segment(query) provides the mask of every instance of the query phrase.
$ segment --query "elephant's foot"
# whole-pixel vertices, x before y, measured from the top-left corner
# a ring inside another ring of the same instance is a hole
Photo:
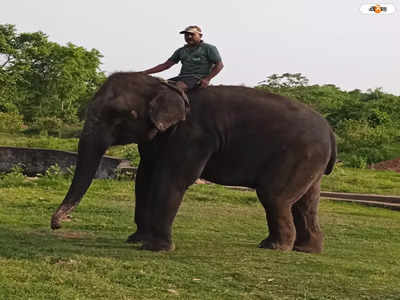
[[[151,234],[147,233],[145,233],[137,231],[138,232],[136,232],[132,234],[128,237],[126,242],[129,243],[138,243],[145,242],[151,240]]]
[[[293,249],[293,247],[292,243],[285,244],[272,239],[269,236],[268,238],[263,240],[258,246],[260,248],[270,249],[277,250],[285,251],[289,251]]]
[[[302,239],[296,240],[294,247],[294,250],[297,251],[309,253],[321,253],[323,248],[323,234],[320,232],[315,232],[308,235],[307,239]]]
[[[175,250],[175,246],[173,242],[161,241],[163,240],[150,239],[152,240],[145,241],[142,246],[141,248],[142,250],[159,251],[171,251]]]

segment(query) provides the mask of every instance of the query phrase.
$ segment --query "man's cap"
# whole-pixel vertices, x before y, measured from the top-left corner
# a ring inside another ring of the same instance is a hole
[[[185,28],[185,29],[180,32],[180,34],[189,33],[197,33],[202,34],[201,28],[200,27],[195,25],[192,25]]]

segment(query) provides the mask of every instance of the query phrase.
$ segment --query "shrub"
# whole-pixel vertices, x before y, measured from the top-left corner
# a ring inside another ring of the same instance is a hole
[[[46,170],[45,175],[47,177],[50,179],[57,179],[61,177],[63,177],[63,173],[59,165],[57,164],[51,166]]]
[[[13,187],[18,186],[24,183],[25,177],[23,173],[23,169],[22,165],[17,165],[12,168],[10,172],[5,174],[0,174],[0,187]]]
[[[48,135],[50,131],[55,132],[56,132],[58,136],[61,136],[61,129],[63,125],[63,121],[60,119],[56,117],[42,117],[37,119],[33,122],[32,127],[35,130],[39,131],[41,135],[48,136]]]
[[[50,166],[46,171],[44,175],[44,177],[47,177],[48,179],[55,180],[62,178],[71,178],[74,174],[75,170],[75,166],[72,166],[65,169],[63,170],[57,163],[55,164]]]
[[[137,166],[139,163],[140,157],[137,146],[136,144],[128,144],[130,145],[125,145],[122,150],[123,157],[130,161],[133,165]]]
[[[0,131],[11,133],[15,133],[23,129],[24,127],[23,118],[24,117],[15,112],[0,112]]]
[[[390,159],[390,153],[386,145],[390,145],[395,139],[395,132],[389,128],[382,126],[371,127],[368,121],[344,120],[339,123],[336,132],[338,135],[338,146],[340,153],[340,157],[344,162],[345,166],[360,168],[364,168],[368,165],[375,162]]]

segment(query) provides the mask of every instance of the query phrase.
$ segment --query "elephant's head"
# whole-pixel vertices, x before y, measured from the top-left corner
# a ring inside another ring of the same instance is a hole
[[[139,73],[117,73],[110,76],[96,94],[88,108],[86,121],[79,141],[77,165],[71,186],[61,205],[52,216],[51,225],[53,229],[60,228],[60,223],[78,204],[90,185],[99,165],[102,156],[110,145],[119,145],[131,143],[145,143],[155,139],[157,135],[180,122],[185,120],[188,112],[188,101],[185,95],[177,88],[156,78]]]

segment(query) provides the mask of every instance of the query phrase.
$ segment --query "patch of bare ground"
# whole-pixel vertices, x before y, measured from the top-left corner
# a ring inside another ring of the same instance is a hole
[[[393,171],[398,172],[400,173],[400,158],[396,158],[396,159],[384,161],[374,164],[373,164],[369,166],[371,169],[382,170],[389,170]]]

